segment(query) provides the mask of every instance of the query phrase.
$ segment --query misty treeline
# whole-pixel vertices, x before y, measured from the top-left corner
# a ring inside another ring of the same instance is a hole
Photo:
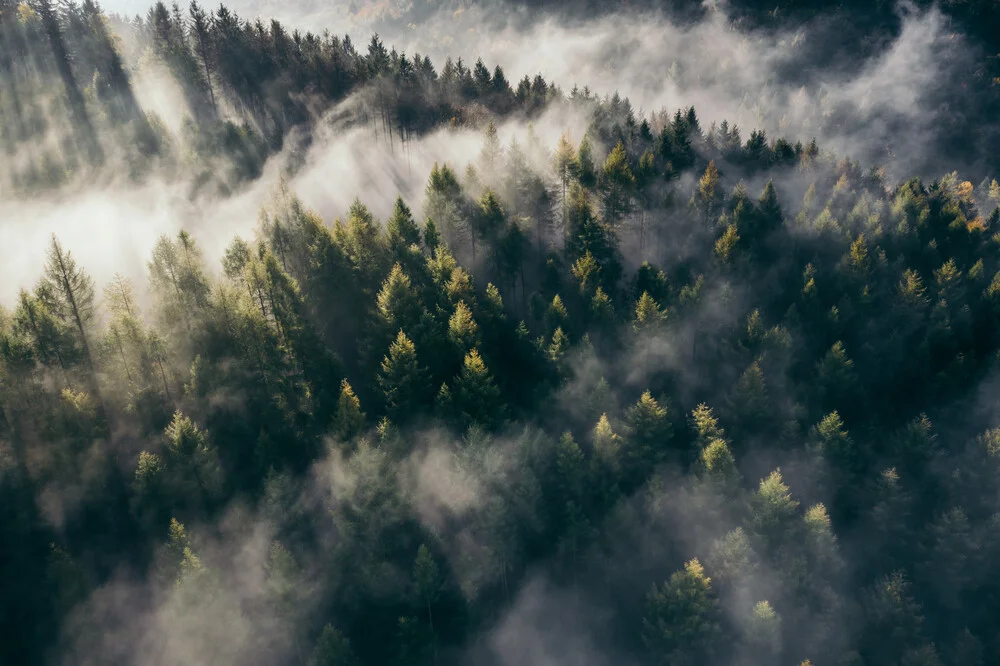
[[[40,280],[0,314],[3,661],[13,663],[451,664],[531,661],[570,645],[572,663],[701,664],[994,664],[1000,659],[996,624],[1000,546],[1000,432],[990,395],[1000,358],[999,184],[966,182],[957,175],[891,185],[879,172],[802,144],[722,125],[702,128],[694,109],[640,117],[618,96],[602,102],[577,89],[569,97],[590,100],[593,120],[549,149],[533,135],[503,142],[490,122],[474,161],[432,168],[422,203],[397,200],[388,220],[377,220],[361,200],[332,223],[309,211],[284,184],[262,211],[255,238],[234,238],[218,265],[210,265],[189,233],[161,237],[150,251],[145,285],[120,277],[98,286],[55,236],[40,263]]]
[[[438,71],[425,55],[399,53],[374,36],[366,46],[356,47],[348,37],[290,31],[276,21],[245,20],[222,5],[210,11],[193,2],[186,9],[157,2],[143,18],[106,17],[94,1],[62,1],[0,2],[0,132],[5,155],[0,184],[21,196],[80,182],[93,182],[96,167],[111,175],[140,180],[155,169],[190,178],[194,192],[227,193],[259,175],[267,157],[281,148],[293,127],[301,130],[299,151],[308,146],[309,129],[323,112],[357,91],[347,121],[368,123],[375,136],[394,144],[443,124],[475,122],[487,113],[533,115],[560,92],[539,76],[509,82],[502,68],[447,60]],[[177,98],[167,101],[167,111],[184,120],[179,132],[170,131],[155,110],[143,107],[136,85],[137,76],[156,88],[173,81]]]
[[[667,20],[682,27],[695,25],[721,9],[731,23],[749,33],[779,33],[807,25],[819,42],[809,47],[810,54],[802,64],[802,70],[850,68],[879,53],[903,28],[906,16],[911,10],[921,13],[934,9],[941,11],[956,31],[969,39],[977,54],[975,69],[988,80],[1000,76],[1000,4],[997,0],[913,0],[904,3],[881,0],[845,0],[834,4],[812,2],[808,0],[729,0],[708,2],[700,0],[442,0],[382,1],[356,0],[350,4],[352,15],[374,15],[373,25],[393,29],[429,21],[446,12],[481,11],[486,22],[529,27],[533,21],[557,15],[567,24],[629,12],[644,14],[651,20]],[[789,71],[782,76],[792,78],[800,74]],[[995,93],[989,98],[992,104],[996,103]]]
[[[329,105],[345,99],[376,140],[399,144],[449,123],[483,128],[481,148],[470,162],[434,165],[421,201],[398,200],[382,221],[359,199],[336,220],[323,220],[282,183],[263,210],[253,238],[234,238],[219,262],[205,257],[193,232],[164,236],[149,250],[146,280],[96,283],[57,236],[38,260],[38,280],[0,312],[0,662],[16,664],[664,664],[967,665],[999,663],[1000,433],[994,391],[1000,359],[1000,183],[948,176],[890,184],[882,172],[806,144],[722,124],[703,127],[695,109],[638,114],[626,99],[575,88],[565,95],[540,77],[512,86],[499,68],[405,57],[372,40],[365,54],[344,40],[242,21],[225,9],[156,7],[115,34],[94,4],[0,4],[0,124],[8,154],[5,175],[25,195],[38,195],[108,166],[130,165],[132,178],[163,167],[226,191],[258,176],[267,157]],[[175,80],[191,118],[178,136],[138,102],[131,62]],[[502,141],[497,122],[565,103],[586,117],[551,146],[530,128]]]

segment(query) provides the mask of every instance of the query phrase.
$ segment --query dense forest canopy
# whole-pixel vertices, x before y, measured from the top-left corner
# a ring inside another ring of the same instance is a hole
[[[0,494],[0,664],[596,665],[1000,665],[1000,400],[1000,186],[996,166],[995,2],[952,3],[938,9],[848,3],[825,15],[800,4],[758,5],[614,7],[579,5],[532,7],[492,36],[487,22],[464,51],[435,58],[377,35],[354,38],[241,16],[232,8],[156,4],[136,17],[106,13],[96,3],[0,0]],[[402,8],[359,2],[385,28],[419,20],[432,37],[442,17],[484,16],[482,7],[417,2]],[[816,60],[832,37],[799,52],[787,35],[854,16],[854,64]],[[563,51],[581,76],[620,78],[620,92],[544,75],[542,59]],[[584,27],[635,28],[614,53]],[[741,93],[740,73],[772,87],[754,99]],[[656,70],[644,65],[681,50],[695,53]],[[645,100],[698,100],[640,108],[628,87]],[[656,34],[671,36],[673,52],[654,44]]]

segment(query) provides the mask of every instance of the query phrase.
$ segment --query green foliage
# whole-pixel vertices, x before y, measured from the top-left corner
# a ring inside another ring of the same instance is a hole
[[[341,440],[345,442],[349,441],[361,432],[365,424],[365,414],[361,409],[360,401],[354,392],[349,382],[345,378],[341,384],[340,396],[338,402],[335,420],[337,433]]]
[[[750,523],[754,532],[762,536],[768,544],[775,544],[781,541],[797,513],[799,502],[792,498],[788,487],[784,483],[780,470],[775,470],[767,477],[761,480],[757,491],[750,499],[751,519]]]
[[[308,666],[355,666],[359,663],[351,648],[350,641],[339,631],[328,623],[323,629],[309,658]]]
[[[854,369],[854,362],[848,356],[842,342],[837,341],[817,365],[816,370],[817,387],[822,403],[825,407],[835,407],[846,408],[858,399],[857,375]]]
[[[725,434],[713,413],[711,408],[706,403],[701,403],[691,412],[691,420],[692,426],[695,431],[699,447],[703,448],[714,440],[724,438]]]
[[[451,391],[451,407],[459,420],[467,425],[478,424],[488,429],[498,426],[502,418],[502,405],[500,401],[500,392],[477,350],[473,349],[465,355],[461,372],[455,379]]]
[[[397,197],[392,214],[385,225],[391,249],[397,257],[412,245],[419,245],[421,241],[420,231],[415,222],[409,208],[401,197]]]
[[[735,252],[740,239],[736,224],[729,223],[725,228],[722,234],[715,244],[715,253],[723,263],[729,263],[735,259]]]
[[[596,169],[594,162],[593,151],[591,140],[586,133],[578,147],[572,168],[580,184],[585,187],[593,187],[596,183],[597,178]]]
[[[600,179],[603,192],[603,206],[605,219],[612,225],[618,224],[630,212],[631,204],[631,197],[636,185],[635,178],[630,167],[624,146],[620,141],[605,160]]]
[[[600,267],[589,250],[585,254],[574,263],[571,270],[573,276],[579,286],[580,293],[584,295],[590,294],[595,288],[599,288],[599,279]]]
[[[449,319],[449,341],[464,353],[476,347],[479,341],[478,326],[469,309],[463,301],[459,301],[453,314]]]
[[[724,439],[714,439],[702,449],[698,462],[700,473],[725,487],[734,488],[740,478],[736,468],[735,460]]]
[[[647,390],[640,398],[637,403],[628,409],[625,416],[626,434],[626,443],[622,456],[622,468],[625,478],[634,483],[648,475],[656,464],[667,457],[673,434],[666,407],[660,405]]]
[[[756,556],[749,537],[743,528],[737,527],[718,540],[712,545],[707,562],[716,579],[723,585],[736,585],[753,575],[758,565]]]
[[[667,664],[696,664],[710,658],[718,648],[718,642],[722,635],[720,625],[721,613],[710,584],[712,580],[704,574],[704,569],[696,558],[685,564],[684,569],[673,574],[669,581],[660,586],[654,585],[647,597],[642,633],[647,648],[658,663]]]
[[[754,664],[758,660],[768,660],[775,659],[781,651],[781,619],[768,601],[764,600],[755,604],[744,629],[745,650],[753,655],[750,660]]]
[[[986,664],[995,662],[1000,545],[1000,446],[990,398],[1000,347],[999,191],[992,175],[977,188],[953,172],[928,185],[915,178],[901,183],[819,148],[722,123],[703,130],[694,109],[642,114],[620,95],[598,97],[585,88],[566,93],[537,75],[511,86],[502,68],[402,54],[375,37],[361,50],[348,38],[244,20],[226,9],[156,7],[133,21],[102,15],[94,3],[0,2],[0,190],[15,203],[108,179],[141,188],[162,180],[191,200],[191,230],[228,209],[217,200],[248,188],[276,153],[297,173],[320,117],[361,128],[396,156],[417,155],[416,142],[449,125],[484,132],[476,164],[436,164],[427,175],[420,226],[404,198],[353,204],[333,223],[306,209],[282,181],[262,212],[252,240],[236,239],[216,258],[185,232],[160,237],[149,249],[146,285],[116,274],[99,298],[82,258],[53,236],[36,282],[0,309],[0,607],[0,663],[118,662],[153,648],[161,659],[197,663],[428,664],[467,659],[480,636],[504,637],[514,618],[544,626],[551,598],[600,599],[615,630],[595,638],[609,653],[633,655],[643,642],[655,663]],[[151,79],[176,82],[187,119],[176,132],[146,110]],[[548,108],[581,123],[550,146],[534,129],[516,130]],[[669,561],[688,563],[636,608],[635,582]],[[120,572],[146,572],[155,578],[136,618]],[[948,16],[989,14],[988,3],[945,3]],[[741,32],[759,12],[738,3],[725,11]],[[793,2],[766,18],[778,30],[801,11]],[[422,3],[389,11],[403,25]],[[742,478],[781,465],[752,489]],[[554,594],[538,594],[536,572],[544,572]],[[666,73],[679,84],[692,75],[678,65]],[[808,186],[799,211],[786,194]],[[988,91],[973,104],[951,104],[989,111]],[[991,77],[972,67],[968,87]],[[757,198],[740,179],[765,185]],[[518,135],[502,146],[498,126]],[[392,209],[383,227],[371,211]]]
[[[401,330],[389,349],[389,353],[383,359],[378,377],[378,382],[384,397],[388,412],[393,419],[404,420],[420,405],[426,403],[427,380],[425,371],[418,363],[415,346]]]
[[[637,331],[643,331],[654,330],[660,324],[666,320],[666,314],[649,294],[648,292],[643,292],[635,306],[635,313],[634,326]]]

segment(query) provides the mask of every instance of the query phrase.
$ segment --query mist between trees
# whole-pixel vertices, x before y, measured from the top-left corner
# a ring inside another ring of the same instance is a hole
[[[884,139],[900,119],[922,117],[933,77],[898,80],[902,59],[940,43],[944,13],[914,13],[892,43],[835,93],[856,133],[814,124],[819,140],[730,123],[721,107],[731,72],[773,67],[754,60],[701,86],[633,80],[647,100],[702,98],[708,107],[641,112],[625,96],[562,88],[540,75],[508,80],[504,67],[402,54],[375,37],[361,50],[343,38],[241,20],[231,10],[154,6],[143,20],[108,19],[95,4],[53,4],[0,4],[0,128],[6,157],[0,168],[0,240],[7,307],[0,309],[0,662],[18,664],[742,664],[996,664],[1000,529],[997,324],[1000,313],[1000,188],[982,159],[958,150],[954,162],[917,149],[881,165],[845,158],[844,149]],[[736,30],[718,15],[684,28],[661,24],[683,40]],[[857,103],[858,84],[876,89],[893,79],[903,107]],[[946,175],[921,179],[930,154]],[[779,128],[807,127],[812,111]]]

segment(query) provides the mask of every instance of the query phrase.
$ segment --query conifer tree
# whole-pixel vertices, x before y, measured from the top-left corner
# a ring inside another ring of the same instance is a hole
[[[413,567],[413,578],[414,590],[417,597],[426,608],[430,631],[434,645],[433,650],[436,658],[436,637],[434,626],[432,607],[440,594],[441,584],[439,569],[425,543],[420,545]]]
[[[560,136],[560,139],[552,159],[552,166],[558,180],[560,189],[561,226],[563,230],[565,243],[565,236],[568,232],[568,196],[570,183],[577,177],[576,170],[575,151],[566,133]]]
[[[630,213],[631,205],[631,197],[636,185],[635,178],[630,167],[623,143],[619,142],[605,160],[601,176],[601,183],[603,191],[603,204],[605,220],[613,226],[620,224],[625,216]]]
[[[403,254],[404,250],[412,245],[420,245],[420,233],[409,208],[401,197],[397,197],[392,214],[387,222],[387,233],[390,247],[396,260]]]
[[[656,328],[666,320],[666,315],[652,298],[649,293],[644,291],[636,303],[635,308],[634,329],[639,332],[656,330]]]
[[[478,346],[479,340],[478,326],[469,309],[463,301],[459,301],[454,312],[449,319],[449,339],[453,345],[463,352],[463,354]]]
[[[388,353],[383,359],[378,377],[378,383],[384,397],[389,416],[395,421],[403,422],[421,406],[426,403],[427,392],[429,388],[425,370],[418,364],[417,353],[414,345],[403,331],[399,331],[395,341],[390,345]]]
[[[214,17],[207,14],[196,1],[192,0],[189,8],[189,12],[194,53],[200,61],[211,102],[213,115],[218,113],[218,106],[212,81],[217,55],[215,51],[214,37],[211,27]]]
[[[467,426],[476,423],[487,429],[491,429],[497,426],[502,418],[502,404],[500,400],[500,393],[478,351],[474,349],[466,353],[461,372],[455,379],[452,392],[455,410]]]
[[[63,249],[57,238],[53,234],[49,248],[44,278],[39,287],[39,295],[46,303],[50,311],[73,329],[85,363],[91,376],[92,387],[96,388],[95,365],[90,343],[91,327],[95,314],[94,284],[89,275],[78,267],[71,253]]]
[[[671,575],[670,579],[661,586],[654,585],[647,596],[645,616],[643,622],[642,636],[647,648],[658,663],[681,665],[703,663],[718,650],[717,642],[722,636],[720,624],[721,614],[711,586],[711,579],[705,575],[703,566],[696,558],[686,563],[684,569]]]
[[[327,624],[323,629],[309,658],[308,666],[357,666],[359,662],[355,656],[348,639],[331,624]]]
[[[343,379],[341,385],[340,396],[335,420],[337,432],[342,441],[347,442],[360,433],[364,426],[365,420],[365,414],[361,409],[360,402],[347,379]]]
[[[704,173],[700,179],[694,201],[696,207],[706,221],[713,220],[718,210],[722,197],[720,186],[720,177],[714,161],[710,161]]]
[[[593,148],[589,136],[585,134],[578,147],[573,168],[574,173],[580,185],[586,188],[592,188],[596,183],[597,177],[593,154]]]
[[[622,458],[623,472],[625,479],[632,483],[636,483],[651,471],[654,465],[666,458],[669,452],[672,435],[672,429],[668,420],[667,408],[660,405],[647,390],[642,395],[636,404],[629,408],[625,416],[626,430],[626,442]]]
[[[751,525],[754,532],[763,538],[765,543],[772,548],[780,544],[785,537],[800,503],[792,498],[788,487],[784,483],[780,470],[775,470],[766,478],[761,480],[758,490],[751,499]]]

